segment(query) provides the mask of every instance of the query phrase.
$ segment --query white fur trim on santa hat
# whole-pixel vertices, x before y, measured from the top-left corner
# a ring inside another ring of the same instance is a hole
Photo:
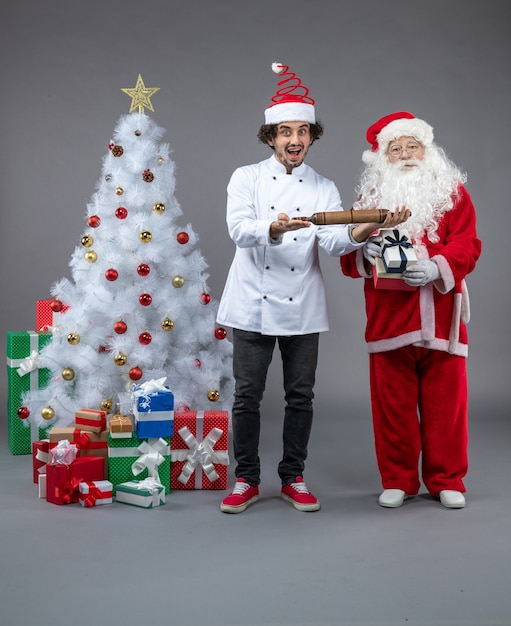
[[[283,122],[302,121],[311,123],[315,123],[315,107],[311,104],[300,102],[281,102],[273,105],[265,109],[265,124],[278,124]]]
[[[433,127],[423,120],[416,118],[409,119],[405,118],[400,118],[389,123],[380,131],[377,137],[378,145],[378,150],[375,152],[368,150],[364,151],[362,158],[363,162],[368,164],[374,161],[378,154],[386,152],[389,143],[404,136],[411,136],[418,140],[422,145],[426,147],[432,144],[434,138]]]

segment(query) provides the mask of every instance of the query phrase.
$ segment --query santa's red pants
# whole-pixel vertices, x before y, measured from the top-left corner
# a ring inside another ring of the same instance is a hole
[[[384,489],[401,489],[411,496],[419,492],[419,458],[421,453],[422,478],[425,486],[431,495],[436,496],[440,490],[466,491],[462,480],[468,469],[468,415],[466,358],[440,351],[411,346],[407,346],[399,349],[370,355],[370,377],[373,423],[377,461]]]

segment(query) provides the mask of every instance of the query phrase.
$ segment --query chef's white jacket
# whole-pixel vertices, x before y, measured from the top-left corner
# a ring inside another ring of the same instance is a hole
[[[284,166],[273,155],[268,159],[256,164],[240,167],[233,173],[227,188],[227,212],[226,219],[229,233],[236,246],[236,251],[219,305],[217,320],[219,324],[243,330],[259,332],[265,335],[286,336],[307,334],[329,330],[326,292],[320,266],[318,246],[331,256],[340,256],[362,246],[351,239],[348,228],[343,225],[309,227],[286,233],[277,240],[271,240],[269,233],[271,223],[277,220],[278,213],[286,213],[290,218],[310,216],[318,212],[343,210],[340,195],[334,183],[320,175],[305,163],[287,174]]]

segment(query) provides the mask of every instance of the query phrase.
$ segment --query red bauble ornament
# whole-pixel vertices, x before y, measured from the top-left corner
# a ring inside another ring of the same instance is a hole
[[[20,419],[26,419],[29,417],[30,413],[28,407],[23,406],[18,409],[17,414]]]
[[[152,301],[152,297],[149,293],[144,293],[139,296],[139,301],[142,306],[148,306],[150,305]]]
[[[137,270],[138,274],[142,276],[146,276],[150,273],[150,269],[149,265],[142,263],[137,267]]]
[[[224,328],[220,327],[215,329],[215,335],[216,339],[221,340],[226,338],[227,334],[227,332]]]
[[[178,243],[183,244],[184,244],[188,243],[189,239],[189,235],[185,232],[181,232],[177,234],[177,239]]]
[[[142,370],[138,367],[133,367],[135,368],[130,369],[129,374],[130,379],[136,381],[134,380],[138,380],[142,377],[143,373]]]
[[[100,226],[101,221],[100,217],[96,215],[93,215],[88,218],[87,222],[89,227],[94,228],[96,228]]]
[[[110,268],[105,272],[105,276],[108,281],[113,281],[117,280],[118,276],[118,271],[113,268]]]
[[[150,344],[152,340],[152,335],[148,332],[142,332],[139,336],[139,342],[144,345],[146,345]]]
[[[209,304],[211,300],[211,296],[210,295],[206,293],[202,293],[201,296],[201,300],[204,305],[205,305]]]
[[[115,332],[118,334],[124,334],[127,330],[127,324],[123,321],[119,321],[115,323],[113,327]]]
[[[127,209],[123,207],[118,207],[115,212],[115,216],[119,219],[124,219],[127,217],[128,213]]]
[[[58,312],[62,311],[63,305],[63,303],[59,300],[54,300],[50,302],[50,307],[54,312]]]
[[[196,368],[200,368],[201,366],[201,361],[199,359],[195,359],[195,366]]]

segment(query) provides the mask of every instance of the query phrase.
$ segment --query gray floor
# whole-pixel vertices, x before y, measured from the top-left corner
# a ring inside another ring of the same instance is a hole
[[[149,511],[119,504],[88,509],[75,505],[59,507],[38,499],[31,478],[31,457],[9,455],[4,431],[0,431],[1,508],[0,521],[2,580],[0,587],[0,618],[2,626],[48,625],[63,626],[172,624],[178,626],[311,626],[351,625],[355,626],[436,625],[492,626],[511,625],[511,559],[510,438],[509,407],[472,402],[470,455],[472,467],[467,478],[468,504],[464,510],[446,510],[426,495],[419,495],[397,510],[382,509],[376,503],[380,483],[374,463],[370,425],[364,407],[334,411],[317,400],[315,424],[306,474],[306,480],[323,502],[321,512],[302,514],[280,499],[275,470],[278,457],[279,427],[265,423],[262,442],[263,478],[260,502],[238,516],[223,515],[217,507],[224,492],[173,492],[163,507]]]

